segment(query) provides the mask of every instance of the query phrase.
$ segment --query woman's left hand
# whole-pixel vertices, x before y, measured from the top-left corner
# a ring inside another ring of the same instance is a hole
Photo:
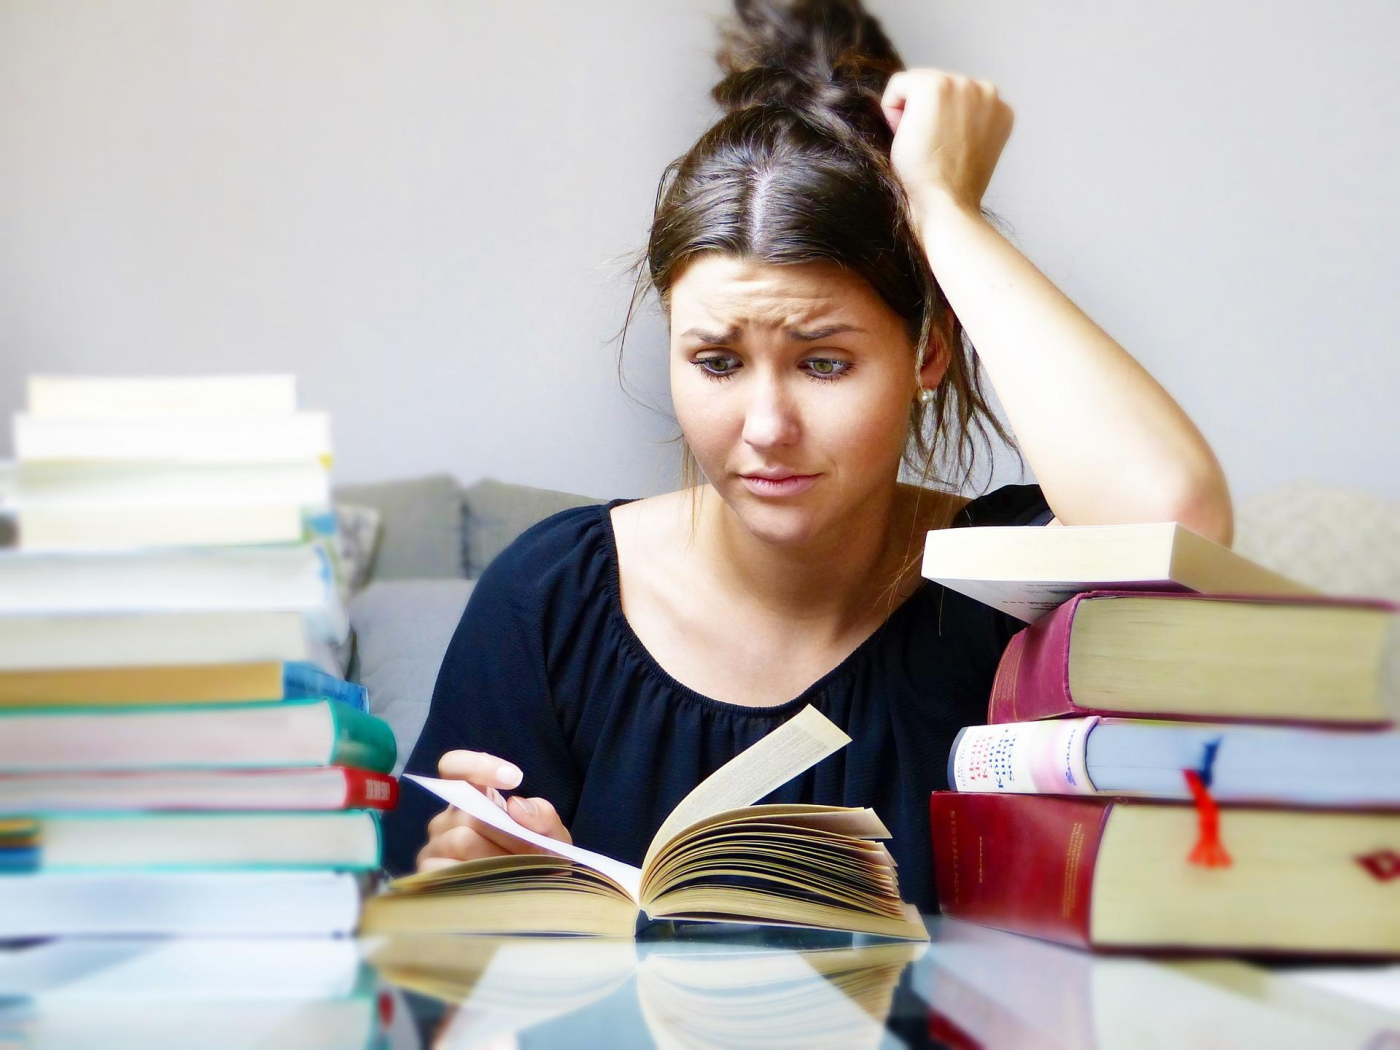
[[[942,196],[961,207],[980,211],[981,200],[1013,126],[1013,111],[1001,100],[994,84],[927,67],[894,73],[888,83],[882,99],[882,110],[895,133],[891,153],[892,164],[903,185],[918,216]]]

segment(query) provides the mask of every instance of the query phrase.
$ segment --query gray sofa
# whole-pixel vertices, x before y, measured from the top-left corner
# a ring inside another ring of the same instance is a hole
[[[386,720],[395,732],[399,753],[395,774],[401,771],[423,726],[440,663],[477,578],[493,558],[529,526],[561,510],[603,501],[588,497],[485,479],[465,488],[446,473],[418,478],[335,487],[333,503],[373,508],[379,515],[379,532],[364,581],[349,603],[352,634],[348,650],[346,676],[368,688],[372,712]]]

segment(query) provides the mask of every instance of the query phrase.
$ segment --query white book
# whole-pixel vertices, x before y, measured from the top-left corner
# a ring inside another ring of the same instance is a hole
[[[331,504],[330,476],[318,460],[300,462],[204,465],[106,462],[44,462],[13,465],[9,490],[12,502],[22,508],[42,507],[48,509],[71,507],[85,510],[121,506],[195,506],[226,507],[253,504],[283,504],[322,508]],[[0,480],[0,504],[4,504],[4,483]]]
[[[1343,729],[1104,718],[1095,716],[964,727],[949,752],[948,783],[956,791],[1028,794],[1131,796],[1187,800],[1192,797],[1182,770],[1209,771],[1211,796],[1219,803],[1320,807],[1393,809],[1400,806],[1400,733]]]
[[[212,936],[226,935],[289,934],[319,935],[352,932],[359,916],[359,886],[353,873],[309,872],[211,872],[47,873],[8,876],[0,900],[0,938],[96,935],[198,934]]]
[[[1294,596],[1318,594],[1313,589],[1273,572],[1175,522],[1122,525],[1045,527],[1003,526],[960,527],[929,531],[926,537],[922,576],[1029,623],[1050,612],[1078,593],[1099,589],[1186,590],[1207,593]]]
[[[22,551],[0,551],[0,618],[131,613],[163,613],[287,611],[302,615],[312,638],[338,644],[348,635],[348,618],[338,593],[330,556],[320,543],[248,547],[178,548],[159,551],[103,553],[38,553]]]
[[[296,505],[259,504],[225,507],[197,506],[33,506],[21,502],[16,516],[19,549],[33,552],[134,551],[165,548],[295,543],[304,536],[303,508]]]
[[[194,417],[286,415],[297,411],[296,383],[294,375],[242,375],[163,377],[109,377],[38,375],[29,377],[27,385],[27,408],[30,415],[46,417],[142,417],[149,416]]]
[[[54,460],[125,461],[151,461],[173,463],[224,463],[329,461],[331,450],[329,415],[323,412],[301,412],[284,416],[244,416],[223,418],[135,416],[128,418],[45,417],[21,413],[14,416],[14,451],[19,462]]]
[[[280,611],[238,611],[234,612],[122,613],[91,615],[0,617],[0,671],[131,667],[164,664],[175,665],[315,660],[315,650],[307,638],[306,625],[299,613]]]

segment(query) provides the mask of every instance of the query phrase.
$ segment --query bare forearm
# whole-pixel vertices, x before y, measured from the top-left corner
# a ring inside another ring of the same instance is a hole
[[[1232,522],[1228,489],[1221,467],[1202,435],[1171,396],[1125,351],[974,210],[937,195],[920,204],[921,232],[934,273],[974,346],[1029,463],[1058,519],[1066,524],[1107,524],[1175,519],[1222,542],[1231,542]]]

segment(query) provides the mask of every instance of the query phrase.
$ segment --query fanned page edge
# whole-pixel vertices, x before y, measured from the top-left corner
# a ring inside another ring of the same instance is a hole
[[[520,840],[590,868],[613,880],[627,892],[635,904],[640,900],[641,869],[598,853],[544,836],[521,825],[472,785],[464,781],[440,779],[405,773],[406,778],[481,821]]]
[[[649,868],[659,851],[673,838],[688,828],[717,814],[752,805],[775,789],[848,744],[851,738],[813,706],[809,705],[792,718],[728,761],[688,793],[662,823],[649,846],[640,870],[642,874]]]

